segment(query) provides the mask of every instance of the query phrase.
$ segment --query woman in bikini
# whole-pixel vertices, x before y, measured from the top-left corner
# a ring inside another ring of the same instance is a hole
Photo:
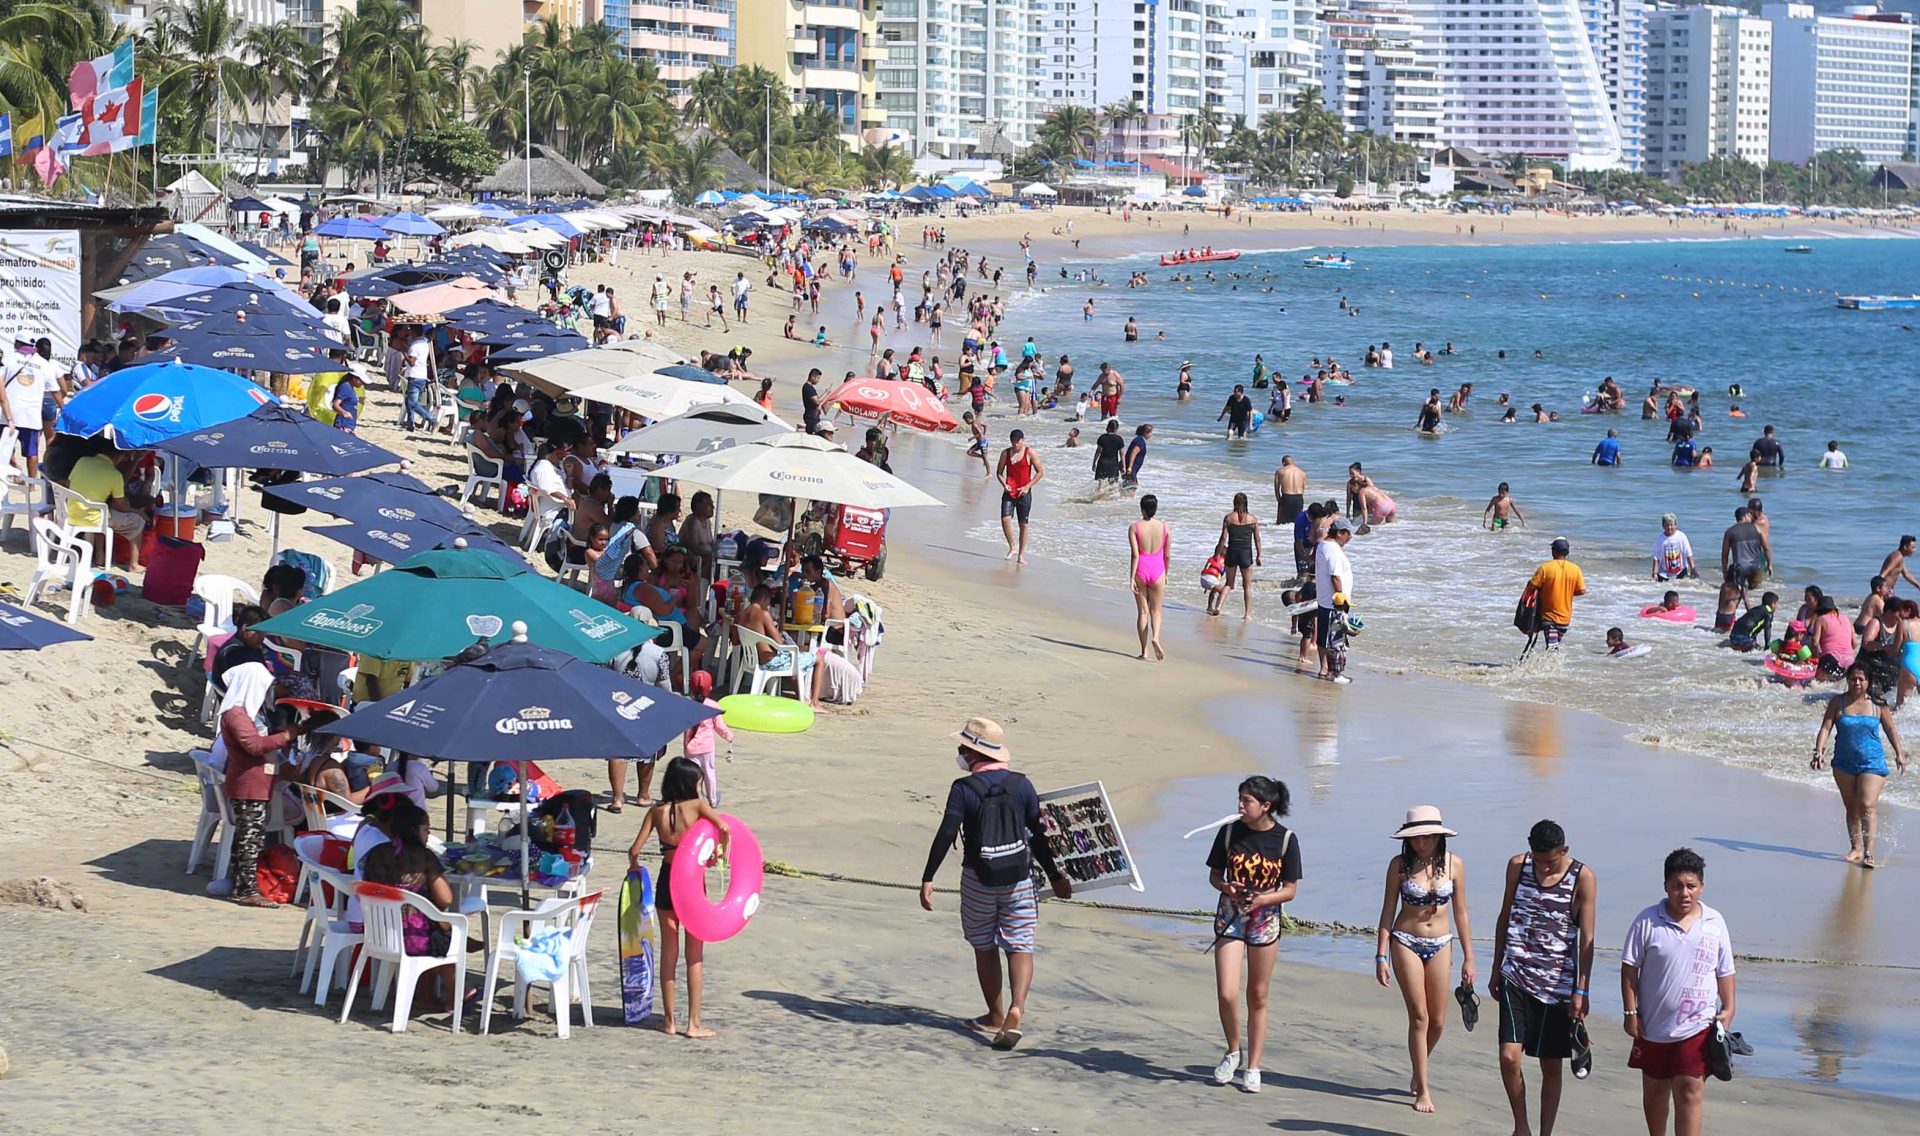
[[[1161,625],[1165,583],[1169,565],[1170,530],[1165,522],[1155,519],[1157,511],[1157,495],[1147,494],[1138,501],[1142,519],[1129,527],[1130,577],[1138,614],[1137,627],[1141,645],[1139,659],[1146,660],[1150,648],[1156,660],[1164,660],[1165,654],[1158,637]]]
[[[683,927],[675,912],[671,886],[672,866],[675,852],[685,834],[698,819],[710,820],[719,834],[715,862],[724,861],[730,838],[728,827],[703,797],[704,777],[697,762],[680,756],[669,763],[663,780],[660,802],[649,809],[629,850],[630,865],[637,870],[648,837],[657,833],[663,857],[656,881],[656,906],[663,930],[661,978],[663,1017],[660,1029],[670,1035],[677,1032],[674,1010],[675,973],[682,947]],[[717,1035],[701,1025],[700,1012],[703,982],[704,943],[687,932],[684,936],[688,993],[688,1016],[685,1036],[691,1039],[710,1039]]]
[[[1384,988],[1396,977],[1409,1015],[1408,1037],[1415,1111],[1435,1112],[1429,1079],[1429,1056],[1443,1032],[1450,992],[1452,943],[1457,936],[1460,943],[1462,986],[1472,989],[1475,970],[1466,899],[1466,872],[1462,862],[1449,856],[1445,839],[1458,834],[1444,826],[1439,808],[1418,805],[1407,812],[1405,823],[1393,835],[1402,842],[1402,852],[1388,863],[1376,948],[1376,978]]]

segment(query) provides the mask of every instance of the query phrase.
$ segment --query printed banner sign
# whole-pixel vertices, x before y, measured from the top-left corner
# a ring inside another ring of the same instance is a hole
[[[80,235],[74,230],[0,230],[0,336],[20,335],[51,338],[55,359],[73,360],[81,343]]]

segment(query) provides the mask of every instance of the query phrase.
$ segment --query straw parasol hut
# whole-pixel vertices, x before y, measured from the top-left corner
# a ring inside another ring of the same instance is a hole
[[[535,144],[532,159],[531,192],[537,197],[569,199],[582,196],[597,198],[607,196],[608,189],[551,147]],[[528,190],[527,158],[515,156],[504,163],[491,176],[480,181],[473,187],[476,192],[520,195]]]

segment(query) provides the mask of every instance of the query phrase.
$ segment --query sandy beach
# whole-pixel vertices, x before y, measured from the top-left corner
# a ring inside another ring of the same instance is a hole
[[[1631,741],[1598,719],[1367,670],[1349,692],[1293,678],[1278,638],[1198,617],[1188,552],[1169,606],[1171,663],[1136,662],[1128,597],[1056,565],[1007,566],[997,545],[974,539],[996,497],[948,440],[902,439],[894,467],[949,507],[896,513],[886,579],[860,588],[885,608],[888,639],[864,699],[797,736],[741,735],[722,774],[729,810],[751,821],[770,860],[887,885],[776,878],[751,929],[709,951],[707,1017],[720,1038],[700,1043],[620,1026],[612,918],[594,929],[595,1028],[560,1042],[542,1000],[527,1023],[496,1014],[493,1037],[448,1036],[438,1015],[390,1037],[364,1007],[343,1028],[286,977],[298,913],[246,911],[204,896],[205,876],[182,873],[198,800],[184,751],[203,745],[189,621],[130,597],[81,625],[97,640],[18,660],[0,733],[0,787],[13,808],[0,840],[0,880],[50,875],[85,896],[86,913],[0,902],[0,957],[17,961],[0,993],[0,1110],[23,1131],[213,1133],[260,1121],[262,1097],[282,1102],[271,1121],[322,1131],[451,1121],[465,1131],[625,1132],[657,1124],[748,1132],[1141,1132],[1249,1128],[1356,1135],[1506,1131],[1490,1019],[1470,1036],[1454,1023],[1435,1060],[1439,1115],[1410,1112],[1400,999],[1361,973],[1367,942],[1305,935],[1282,944],[1264,1094],[1254,1098],[1205,1082],[1221,1045],[1199,924],[1064,904],[1045,905],[1028,1041],[1003,1055],[960,1026],[979,1001],[950,893],[924,914],[912,893],[953,767],[947,733],[973,713],[996,717],[1040,789],[1102,779],[1139,856],[1149,892],[1100,891],[1098,900],[1187,909],[1205,895],[1204,851],[1177,834],[1230,811],[1232,782],[1255,770],[1289,779],[1307,867],[1296,915],[1364,922],[1400,809],[1434,798],[1470,839],[1477,932],[1491,936],[1498,867],[1538,815],[1557,814],[1604,879],[1601,946],[1616,947],[1628,915],[1658,897],[1658,857],[1692,841],[1713,865],[1708,896],[1734,928],[1779,919],[1782,896],[1794,902],[1789,958],[1870,964],[1870,968],[1742,963],[1742,1025],[1761,1052],[1733,1084],[1708,1089],[1708,1130],[1782,1135],[1828,1125],[1863,1134],[1909,1132],[1920,1113],[1911,1102],[1826,1085],[1850,1062],[1910,1067],[1914,900],[1910,869],[1845,874],[1823,856],[1840,829],[1828,798]],[[1082,257],[1126,255],[1184,243],[1257,246],[1451,242],[1451,215],[1358,215],[1355,226],[1297,214],[1199,222],[1187,240],[1083,209],[951,221],[948,241],[1005,255],[1027,230],[1046,265],[1074,250],[1050,229],[1072,215]],[[1640,1132],[1638,1075],[1626,1069],[1611,955],[1596,974],[1595,1075],[1567,1089],[1560,1132]],[[724,334],[672,321],[660,338],[679,351],[747,344],[789,405],[809,364],[835,379],[867,354],[781,341],[785,297],[761,289],[749,327]],[[712,254],[626,255],[573,280],[614,283],[636,329],[654,272],[720,283],[754,263]],[[1665,224],[1534,217],[1465,240],[1613,240],[1728,235]],[[416,475],[457,486],[458,452],[445,440],[410,442],[396,430],[397,397],[374,391],[364,436],[417,458]],[[202,570],[257,580],[267,561],[266,531],[249,524],[238,541],[212,546]],[[611,888],[640,813],[601,816],[598,881]],[[24,587],[32,562],[17,537],[0,558],[0,581]],[[285,542],[347,563],[342,547],[301,534],[306,516],[286,525]],[[601,789],[600,763],[556,763],[564,785]],[[834,286],[821,321],[851,330],[850,287]],[[885,291],[873,260],[855,286]],[[901,251],[922,256],[909,219]]]

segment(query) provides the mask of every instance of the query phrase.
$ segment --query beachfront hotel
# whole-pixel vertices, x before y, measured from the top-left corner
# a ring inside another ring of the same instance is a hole
[[[1773,24],[1738,8],[1714,5],[1654,11],[1647,26],[1645,168],[1658,175],[1673,172],[1683,165],[1733,157],[1758,164],[1769,161]]]
[[[1243,116],[1250,126],[1257,126],[1262,114],[1291,109],[1303,89],[1321,84],[1318,45],[1323,29],[1317,0],[1235,0],[1228,23],[1224,118]]]
[[[601,0],[600,21],[615,30],[630,59],[653,61],[670,98],[678,104],[685,101],[690,84],[708,69],[734,66],[734,0]]]
[[[1849,8],[1844,15],[1821,15],[1809,4],[1767,4],[1760,13],[1772,23],[1773,51],[1770,146],[1773,158],[1800,164],[1825,151],[1853,148],[1869,161],[1892,161],[1906,155],[1915,115],[1915,26],[1906,13],[1880,13],[1871,7]]]
[[[734,41],[738,66],[760,65],[784,81],[796,106],[812,103],[828,108],[840,123],[842,140],[850,146],[860,146],[864,131],[884,127],[888,118],[877,97],[877,63],[885,57],[878,30],[879,0],[736,0]]]
[[[1438,147],[1442,89],[1419,24],[1413,21],[1403,0],[1342,0],[1322,13],[1324,32],[1319,60],[1324,104],[1338,116],[1348,133],[1369,131],[1383,138],[1431,150]]]
[[[887,131],[918,156],[961,158],[1002,143],[1018,148],[1030,145],[1045,111],[1041,80],[1045,20],[1050,10],[1050,0],[881,0],[878,28],[884,53],[877,72],[877,89]]]

